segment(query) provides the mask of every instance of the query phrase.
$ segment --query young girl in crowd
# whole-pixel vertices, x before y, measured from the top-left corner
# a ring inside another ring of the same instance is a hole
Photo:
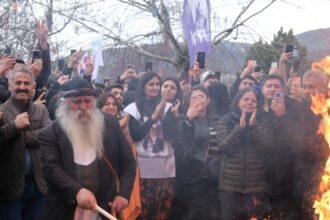
[[[193,87],[188,98],[188,109],[185,117],[180,120],[178,128],[178,135],[179,145],[184,151],[184,158],[175,158],[182,160],[179,167],[177,168],[178,172],[177,180],[179,189],[177,191],[176,199],[177,203],[175,208],[174,219],[183,219],[187,220],[198,219],[219,219],[216,186],[209,177],[206,167],[208,162],[218,154],[217,139],[217,118],[210,114],[209,107],[210,99],[206,89],[203,87]]]
[[[97,99],[97,106],[101,111],[112,115],[118,118],[119,116],[119,105],[115,97],[109,93],[102,93]]]
[[[119,112],[120,106],[115,97],[109,93],[106,92],[102,94],[97,98],[97,106],[102,112],[107,113],[116,117],[119,121],[119,123],[127,140],[130,145],[135,158],[136,158],[136,149],[133,141],[129,133],[128,126],[128,121],[129,117],[128,115],[121,117]],[[139,185],[139,171],[137,167],[136,175],[131,195],[128,207],[124,209],[122,215],[123,219],[128,220],[134,220],[138,217],[141,212],[140,186]]]
[[[175,138],[176,130],[176,125],[171,108],[171,104],[166,102],[169,98],[169,94],[165,92],[162,98],[160,94],[160,84],[161,80],[158,74],[151,72],[147,72],[140,78],[136,96],[136,101],[125,108],[124,112],[130,114],[129,125],[129,129],[136,146],[137,154],[137,161],[140,173],[140,184],[142,208],[142,212],[139,219],[168,219],[170,213],[174,191],[174,182],[176,174],[175,169],[174,151],[171,144],[172,138]]]
[[[176,118],[180,115],[178,114],[183,113],[183,107],[182,102],[183,104],[183,98],[181,88],[178,79],[177,79],[173,77],[167,77],[162,81],[161,88],[161,95],[166,98],[166,101],[172,104],[172,108],[171,109],[173,113]]]

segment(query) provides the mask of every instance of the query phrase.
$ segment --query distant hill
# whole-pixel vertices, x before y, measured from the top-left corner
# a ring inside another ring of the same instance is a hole
[[[300,43],[306,47],[308,51],[308,57],[307,57],[309,61],[314,61],[319,60],[324,57],[328,55],[330,56],[330,28],[325,28],[327,29],[320,29],[309,31],[296,35],[296,36]]]

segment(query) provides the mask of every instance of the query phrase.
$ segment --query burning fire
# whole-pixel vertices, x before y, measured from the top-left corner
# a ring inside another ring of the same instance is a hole
[[[312,63],[312,68],[313,70],[320,69],[322,70],[329,75],[330,75],[330,56],[326,56],[326,57],[321,60],[322,61]]]
[[[315,213],[319,215],[319,220],[330,220],[330,158],[328,158],[319,188],[320,196],[314,203]],[[330,98],[328,98],[323,94],[317,94],[314,96],[312,96],[312,104],[311,108],[314,114],[321,115],[323,120],[320,124],[318,133],[324,135],[325,139],[330,147],[330,118],[328,112],[330,109]],[[330,75],[330,56],[328,56],[318,62],[312,64],[312,69],[319,69],[323,70],[326,74]],[[328,85],[328,97],[330,97],[330,82]]]

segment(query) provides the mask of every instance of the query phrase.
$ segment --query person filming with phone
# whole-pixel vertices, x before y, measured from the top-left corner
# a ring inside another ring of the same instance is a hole
[[[295,105],[296,101],[289,97],[285,96],[285,84],[283,78],[276,74],[272,74],[266,76],[262,82],[261,87],[263,99],[262,108],[260,115],[269,120],[273,127],[274,137],[274,148],[272,148],[271,158],[267,158],[269,173],[273,174],[268,177],[269,186],[268,195],[270,199],[271,206],[273,207],[272,212],[272,216],[277,216],[282,215],[288,217],[287,219],[294,219],[289,217],[293,212],[292,207],[284,204],[293,203],[292,195],[293,169],[293,156],[291,149],[293,144],[290,141],[292,132],[290,132],[295,119]]]

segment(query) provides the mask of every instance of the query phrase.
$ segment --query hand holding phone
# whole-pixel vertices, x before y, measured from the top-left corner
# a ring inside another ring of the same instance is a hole
[[[205,52],[199,52],[197,53],[197,57],[196,61],[198,62],[199,66],[200,69],[204,69],[205,67]]]
[[[294,45],[290,44],[286,45],[285,49],[285,53],[292,53],[294,48]]]
[[[59,70],[63,72],[65,63],[64,59],[59,59],[58,62],[58,66],[57,64],[58,70]]]
[[[35,61],[35,60],[40,59],[42,59],[42,55],[40,50],[33,50],[32,53],[32,63],[36,62]]]
[[[275,98],[272,100],[270,108],[271,108],[274,113],[277,117],[284,115],[286,111],[286,109],[284,101],[284,94],[279,92],[275,94]]]
[[[9,47],[7,47],[4,52],[4,55],[7,56],[11,54],[11,48]]]
[[[151,62],[146,62],[145,65],[145,72],[149,72],[152,71],[153,67],[153,63]]]
[[[261,72],[261,66],[259,65],[255,65],[253,71],[254,72]]]
[[[275,95],[274,99],[282,102],[284,101],[284,93],[280,92],[277,92]]]
[[[293,77],[291,77],[291,83],[290,88],[301,88],[301,82],[302,84],[301,79],[301,77],[297,76]]]

